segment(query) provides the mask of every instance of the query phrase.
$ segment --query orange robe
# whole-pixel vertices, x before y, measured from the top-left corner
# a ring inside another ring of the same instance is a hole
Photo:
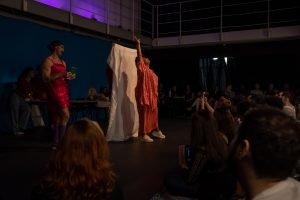
[[[137,82],[136,93],[135,91],[137,105],[139,116],[139,134],[149,134],[153,130],[158,128],[158,109],[157,105],[158,95],[158,77],[150,68],[146,66],[142,58],[137,65]]]

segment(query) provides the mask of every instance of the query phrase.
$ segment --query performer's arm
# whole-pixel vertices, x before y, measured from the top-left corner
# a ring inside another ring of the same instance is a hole
[[[41,68],[41,72],[43,81],[46,82],[50,82],[54,80],[58,79],[62,77],[65,77],[67,74],[67,72],[63,72],[59,73],[55,76],[51,76],[51,71],[52,61],[51,63],[50,59],[45,59],[45,60],[42,65]]]
[[[140,39],[135,36],[134,37],[135,41],[136,41],[137,55],[139,60],[143,59],[142,58],[142,53],[140,43]]]

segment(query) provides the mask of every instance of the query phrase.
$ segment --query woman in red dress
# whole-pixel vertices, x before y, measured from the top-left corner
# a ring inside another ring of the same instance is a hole
[[[158,108],[157,104],[158,98],[158,78],[156,74],[150,69],[150,60],[142,56],[140,44],[140,39],[135,37],[137,48],[137,57],[136,61],[137,71],[137,85],[135,93],[136,93],[136,98],[139,117],[139,133],[142,137],[142,141],[147,142],[153,142],[153,139],[149,137],[149,134],[152,133],[152,136],[159,138],[164,139],[165,137],[159,129],[158,126]]]
[[[75,79],[75,74],[66,71],[66,63],[60,58],[64,51],[64,44],[59,41],[52,41],[48,46],[49,50],[51,51],[51,55],[47,57],[44,61],[42,65],[42,76],[47,85],[48,104],[48,108],[51,118],[51,124],[54,131],[54,149],[63,136],[70,116],[69,111],[69,102],[68,79]]]

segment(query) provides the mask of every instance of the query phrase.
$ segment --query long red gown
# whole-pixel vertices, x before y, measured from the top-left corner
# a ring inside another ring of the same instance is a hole
[[[156,74],[152,70],[147,67],[142,59],[141,59],[137,65],[137,75],[138,81],[137,79],[136,96],[137,105],[139,116],[139,134],[149,134],[153,130],[158,128],[158,109],[157,105],[158,95],[158,78]]]
[[[49,111],[53,113],[53,112],[57,112],[61,111],[61,110],[69,107],[69,98],[68,83],[66,78],[62,77],[61,78],[51,81],[48,85],[48,101]],[[54,63],[51,67],[51,72],[50,77],[55,76],[59,73],[64,72],[66,72],[66,67],[64,64],[60,63]]]

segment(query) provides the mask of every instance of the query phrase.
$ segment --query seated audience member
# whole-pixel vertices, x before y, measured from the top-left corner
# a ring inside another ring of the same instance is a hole
[[[32,79],[33,79],[35,75],[35,71],[32,67],[27,67],[21,74],[17,82],[16,89],[16,91],[12,94],[10,103],[11,115],[12,128],[14,135],[23,135],[25,130],[26,130],[28,122],[30,115],[31,109],[29,105],[26,101],[32,99]]]
[[[191,106],[195,99],[195,95],[192,90],[190,85],[188,83],[186,86],[185,95],[184,93],[185,107],[187,108]]]
[[[189,108],[187,108],[188,111],[192,111],[193,110],[197,111],[201,110],[208,109],[209,112],[213,113],[214,111],[214,110],[210,105],[208,101],[206,96],[206,92],[202,92],[198,91],[197,93],[197,97],[196,98],[192,104]]]
[[[105,87],[101,87],[97,96],[97,107],[104,108],[108,109],[106,110],[106,114],[108,115],[111,104],[110,100],[110,96],[108,88],[104,86]]]
[[[263,105],[267,106],[271,106],[271,107],[279,109],[283,109],[283,102],[281,98],[277,96],[272,96],[268,95],[270,96],[266,96],[263,101]]]
[[[218,131],[223,134],[227,139],[227,143],[230,144],[230,143],[235,136],[236,132],[236,128],[238,124],[231,112],[231,106],[230,106],[223,104],[215,110],[214,115],[215,118],[217,122]]]
[[[62,141],[48,164],[45,176],[43,180],[33,191],[31,200],[40,200],[44,199],[51,200],[116,200],[123,199],[122,194],[116,184],[116,176],[113,170],[109,154],[109,148],[104,136],[103,132],[97,122],[89,120],[79,120],[69,127]]]
[[[42,78],[42,75],[39,73],[38,72],[32,81],[33,85],[34,85],[33,90],[33,99],[43,101],[47,101],[47,87],[45,83]]]
[[[97,95],[98,100],[103,101],[110,101],[110,97],[109,93],[108,88],[104,86],[105,87],[101,87],[99,91],[98,96]]]
[[[275,96],[277,92],[277,89],[276,89],[274,84],[273,83],[269,83],[268,88],[265,92],[265,95]]]
[[[234,158],[234,163],[239,181],[244,190],[246,195],[246,199],[261,200],[293,200],[300,199],[300,183],[294,179],[289,177],[290,176],[300,154],[300,134],[299,124],[293,119],[285,114],[280,110],[273,108],[262,108],[258,109],[253,109],[247,113],[244,120],[239,129],[239,132],[234,144],[233,152]]]
[[[167,113],[167,96],[164,88],[164,84],[163,83],[159,83],[158,90],[158,99],[159,113],[161,116],[165,116]]]
[[[47,86],[45,82],[43,81],[42,77],[43,76],[39,73],[38,72],[32,81],[33,86],[33,92],[32,97],[35,101],[40,103],[41,104],[35,103],[34,102],[31,106],[31,115],[32,123],[33,127],[42,127],[48,124],[48,116],[47,112],[48,112],[46,105],[47,99]]]
[[[98,100],[97,99],[98,94],[97,93],[96,89],[94,87],[90,87],[92,88],[89,88],[88,93],[87,100],[94,101]]]
[[[234,92],[231,84],[228,84],[226,87],[225,92],[225,96],[226,96],[231,99],[233,99],[235,96],[235,92]]]
[[[217,130],[215,121],[212,113],[206,109],[201,110],[193,115],[192,119],[191,142],[189,146],[179,147],[179,157],[180,165],[182,169],[182,173],[174,176],[169,176],[165,178],[165,186],[168,193],[174,196],[182,196],[191,198],[208,199],[216,199],[220,198],[229,199],[233,192],[235,186],[233,179],[228,170],[227,165],[228,147],[224,138]]]
[[[264,95],[264,94],[261,89],[260,86],[260,85],[257,81],[254,85],[254,87],[250,92],[250,94],[254,96],[259,96],[257,97],[262,96]]]
[[[220,93],[216,94],[216,100],[214,105],[214,109],[218,109],[219,107],[223,107],[225,105],[226,107],[230,107],[231,105],[231,100],[223,94],[219,92]]]
[[[295,119],[296,119],[296,111],[295,107],[292,103],[291,100],[292,102],[291,98],[290,93],[286,92],[280,92],[279,95],[281,97],[283,104],[283,109],[282,107],[283,112]]]

